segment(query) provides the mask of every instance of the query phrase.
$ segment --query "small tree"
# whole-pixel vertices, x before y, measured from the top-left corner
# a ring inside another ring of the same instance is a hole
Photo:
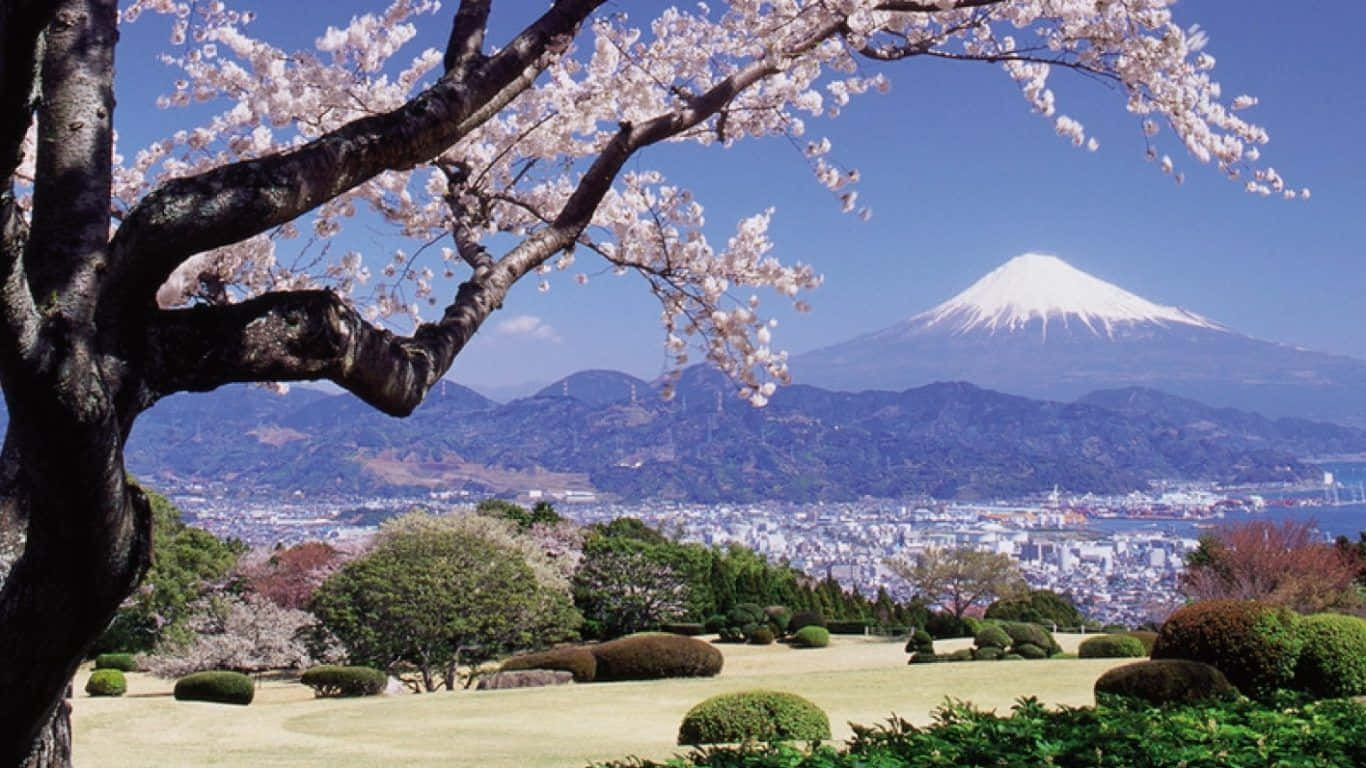
[[[1186,570],[1181,579],[1182,593],[1192,600],[1229,599],[1254,599],[1306,613],[1349,607],[1355,600],[1354,582],[1359,570],[1349,555],[1332,543],[1316,540],[1314,521],[1285,521],[1279,524],[1258,520],[1222,526],[1202,538],[1197,548],[1186,556]]]
[[[984,615],[988,618],[1012,621],[1022,621],[1067,628],[1081,627],[1086,619],[1069,598],[1049,590],[1029,590],[1026,594],[1011,598],[1000,599],[989,605]]]
[[[260,595],[239,596],[228,594],[218,594],[202,600],[187,623],[192,639],[186,644],[143,658],[139,667],[161,677],[176,678],[194,672],[225,669],[247,673],[278,669],[299,669],[310,665],[315,659],[302,638],[302,633],[315,622],[314,617],[305,611],[283,607]],[[319,661],[332,660],[324,655]]]
[[[596,537],[587,544],[584,557],[574,578],[574,602],[604,637],[610,638],[638,631],[686,613],[691,589],[687,574],[662,557],[660,549],[638,541]]]
[[[323,627],[334,634],[346,647],[352,663],[384,669],[399,676],[415,691],[455,688],[458,664],[479,662],[518,649],[542,646],[573,637],[581,620],[565,592],[537,577],[522,551],[499,540],[507,531],[496,526],[482,531],[477,522],[412,513],[384,525],[374,549],[333,574],[314,595],[311,606]]]
[[[266,555],[248,556],[248,562],[239,569],[246,588],[284,608],[301,609],[306,606],[314,591],[336,570],[341,566],[345,558],[342,552],[323,542],[309,541],[286,548],[280,548]]]
[[[960,619],[968,609],[975,605],[983,605],[995,599],[1014,597],[1024,592],[1027,587],[1017,564],[1007,555],[964,548],[950,549],[928,549],[913,562],[902,560],[891,560],[886,564],[899,576],[906,581],[931,605],[938,604]]]

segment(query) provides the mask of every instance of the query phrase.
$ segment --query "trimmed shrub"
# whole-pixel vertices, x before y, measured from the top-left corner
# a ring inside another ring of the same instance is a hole
[[[747,639],[749,643],[757,645],[769,645],[773,643],[775,639],[774,633],[771,627],[767,625],[761,625],[748,635]]]
[[[1156,632],[1145,630],[1133,630],[1117,633],[1138,639],[1143,645],[1145,649],[1145,655],[1151,655],[1157,636]]]
[[[927,653],[923,652],[916,652],[908,660],[908,664],[934,663],[942,660],[937,655],[931,652]]]
[[[946,657],[949,661],[970,661],[974,660],[973,650],[964,648],[954,651]]]
[[[826,628],[831,634],[848,635],[861,635],[866,634],[869,624],[866,620],[853,620],[851,621],[830,621],[826,624]]]
[[[705,631],[710,634],[718,634],[727,627],[725,615],[716,614],[708,617],[704,624]]]
[[[988,626],[974,636],[974,644],[980,648],[992,648],[1003,650],[1009,647],[1012,643],[1012,638],[1002,628],[995,626]]]
[[[726,614],[727,623],[729,626],[742,627],[751,624],[757,624],[766,622],[767,618],[762,607],[753,603],[739,603]]]
[[[247,705],[253,700],[255,688],[251,679],[241,673],[229,671],[206,671],[188,675],[178,680],[174,687],[174,696],[177,701],[199,701],[228,704]]]
[[[1013,653],[1022,657],[1028,660],[1036,660],[1048,658],[1048,653],[1042,648],[1032,643],[1016,643],[1012,648]]]
[[[695,623],[664,623],[659,626],[662,632],[687,636],[698,636],[708,632],[703,624]]]
[[[1024,656],[1014,653],[1005,653],[1001,658],[1001,660],[1007,660],[1011,661],[1020,660],[1025,660]]]
[[[728,643],[741,643],[745,641],[744,632],[738,627],[728,627],[723,628],[719,633],[719,642]]]
[[[786,606],[780,605],[772,605],[765,608],[764,611],[769,623],[774,629],[776,635],[780,635],[786,632],[790,624],[792,617],[792,613]]]
[[[1098,697],[1105,694],[1138,698],[1155,705],[1196,702],[1211,699],[1236,697],[1238,691],[1217,668],[1200,662],[1176,659],[1163,659],[1138,662],[1108,670],[1095,682],[1094,691]]]
[[[593,646],[589,648],[596,661],[596,681],[619,681],[687,677],[710,677],[720,673],[724,659],[720,651],[708,643],[693,638],[674,635],[656,635],[627,637]]]
[[[1337,698],[1366,695],[1366,620],[1352,616],[1335,614],[1315,614],[1299,618],[1298,631],[1302,640],[1302,649],[1297,663],[1294,681],[1295,687],[1319,698]]]
[[[929,634],[923,630],[917,629],[912,634],[905,646],[905,652],[910,653],[928,653],[933,654],[934,650],[933,644],[933,640]]]
[[[975,649],[972,653],[973,660],[1000,660],[1004,655],[1004,651],[1000,648],[989,646],[986,646]]]
[[[572,674],[566,671],[538,669],[534,670],[501,671],[479,680],[476,686],[476,690],[502,690],[549,686],[567,684],[572,682]]]
[[[1254,698],[1268,699],[1276,690],[1292,685],[1302,641],[1295,628],[1296,616],[1288,610],[1255,601],[1215,600],[1190,604],[1179,609],[1163,624],[1152,653],[1154,659],[1184,659],[1203,662],[1216,667],[1243,693]]]
[[[829,633],[824,627],[809,625],[797,631],[792,637],[793,645],[797,647],[812,648],[822,648],[828,646],[830,637]]]
[[[809,626],[825,627],[826,623],[825,617],[818,612],[804,612],[796,612],[792,617],[789,623],[788,628],[789,633],[794,634],[803,628]]]
[[[112,669],[127,672],[136,671],[137,667],[134,655],[130,653],[104,653],[96,656],[94,670]]]
[[[831,738],[829,719],[821,709],[809,701],[793,694],[773,691],[746,691],[715,696],[693,707],[683,719],[678,736],[678,745],[693,745],[757,741],[764,742],[787,741],[815,741]]]
[[[1001,625],[1001,629],[1009,636],[1015,645],[1024,644],[1031,644],[1045,651],[1045,655],[1060,652],[1061,648],[1047,629],[1038,624],[1023,622],[1006,622]]]
[[[1104,624],[1099,631],[1109,634],[1128,634],[1128,627],[1122,624],[1112,624]]]
[[[504,661],[499,671],[509,671],[539,669],[568,671],[572,674],[575,682],[583,683],[592,682],[596,679],[597,669],[597,660],[592,651],[582,647],[567,647],[542,652],[515,656]]]
[[[93,671],[85,687],[85,691],[89,696],[104,697],[115,697],[124,695],[127,689],[125,676],[122,670],[115,668],[104,668]]]
[[[320,665],[304,670],[299,681],[312,689],[316,698],[347,697],[378,695],[384,691],[388,682],[386,673],[369,667],[359,666]]]
[[[1125,635],[1100,635],[1083,641],[1078,648],[1078,657],[1083,658],[1114,658],[1143,657],[1147,655],[1142,642],[1136,638]]]

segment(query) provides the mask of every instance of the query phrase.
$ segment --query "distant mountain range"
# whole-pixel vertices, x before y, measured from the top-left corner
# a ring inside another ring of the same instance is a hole
[[[939,383],[903,391],[836,392],[800,385],[781,389],[766,408],[756,409],[735,397],[733,384],[709,368],[685,370],[672,401],[663,401],[654,385],[620,372],[587,370],[552,384],[534,396],[500,405],[454,382],[441,383],[410,418],[393,420],[351,397],[295,388],[286,397],[244,386],[167,398],[136,424],[127,451],[129,470],[162,487],[184,489],[200,484],[246,495],[341,495],[464,489],[483,494],[533,489],[590,491],[609,499],[711,502],[845,500],[863,497],[1004,498],[1049,490],[1056,484],[1069,491],[1128,492],[1161,480],[1202,479],[1229,482],[1290,481],[1317,476],[1300,458],[1314,454],[1366,452],[1366,430],[1291,419],[1272,420],[1232,409],[1215,408],[1147,389],[1098,391],[1072,403],[1032,400],[958,383]]]
[[[899,390],[945,380],[965,380],[986,388],[1030,397],[1069,401],[1098,389],[1142,387],[1277,417],[1299,417],[1366,427],[1366,360],[1321,353],[1244,336],[1194,312],[1154,303],[1081,271],[1052,255],[1026,254],[1010,260],[946,302],[885,329],[795,357],[790,365],[797,381],[840,390],[884,389]]]

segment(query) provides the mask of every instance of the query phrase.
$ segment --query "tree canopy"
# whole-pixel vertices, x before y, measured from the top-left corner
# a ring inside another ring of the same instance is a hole
[[[1023,593],[1026,586],[1018,565],[1008,555],[965,548],[943,549],[931,548],[917,556],[913,562],[896,559],[888,561],[888,566],[903,579],[930,605],[939,605],[959,619],[973,606],[989,604],[993,600],[1013,597]]]

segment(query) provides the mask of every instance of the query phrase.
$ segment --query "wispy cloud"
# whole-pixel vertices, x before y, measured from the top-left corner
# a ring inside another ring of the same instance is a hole
[[[543,322],[539,317],[531,315],[515,315],[499,321],[495,327],[496,334],[507,336],[522,336],[559,344],[562,340],[553,327]]]

